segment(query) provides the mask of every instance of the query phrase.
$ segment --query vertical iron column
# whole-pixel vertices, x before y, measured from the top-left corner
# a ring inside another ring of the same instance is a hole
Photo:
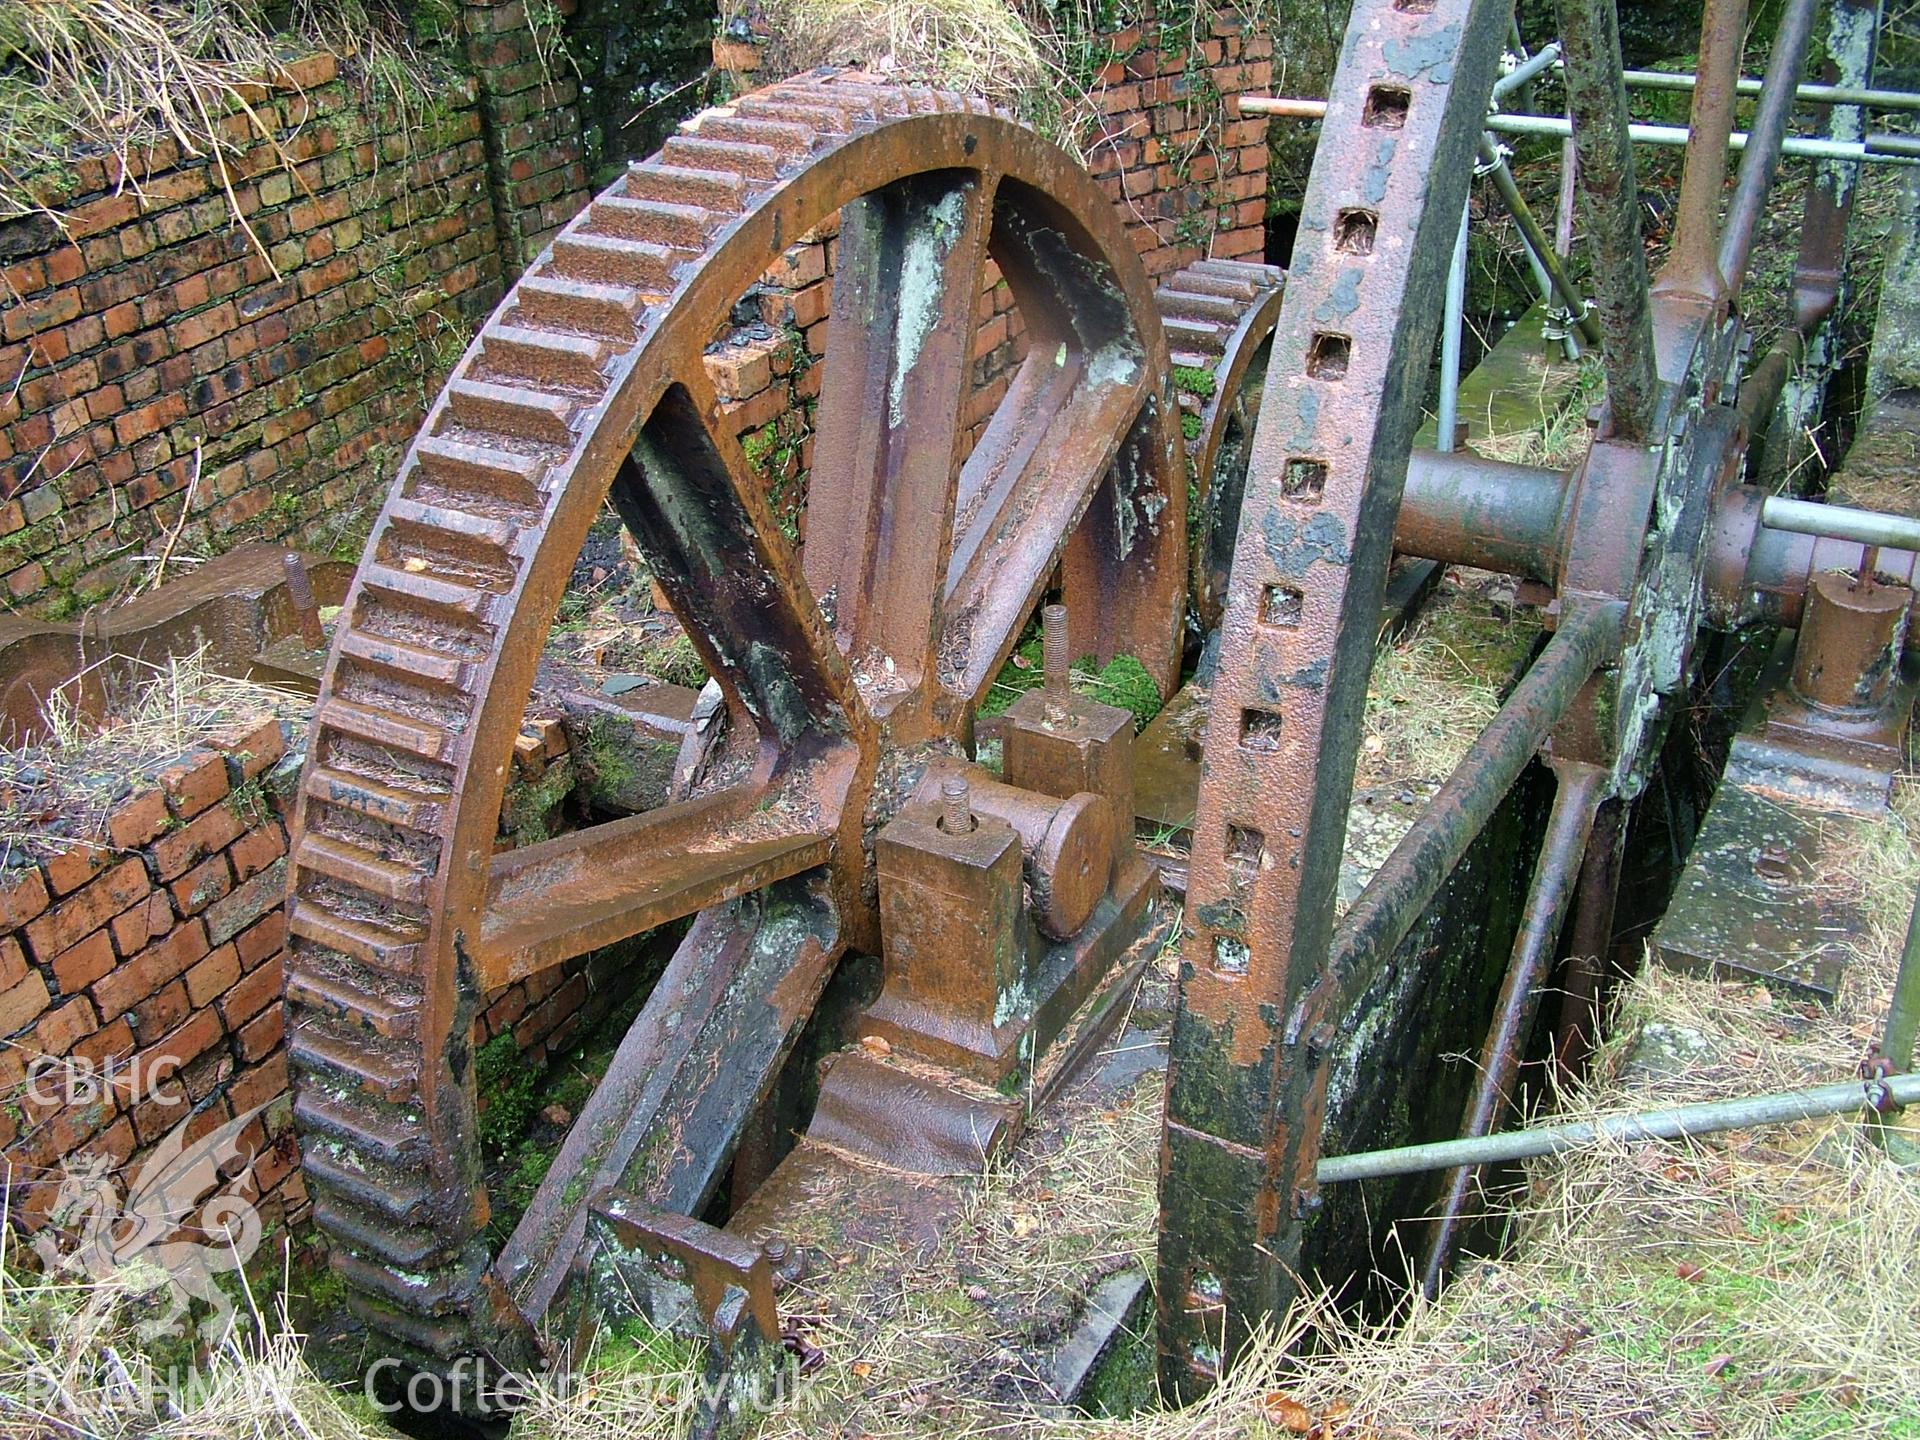
[[[1442,290],[1510,11],[1504,0],[1356,0],[1306,196],[1254,442],[1223,627],[1208,758],[1195,820],[1179,998],[1170,1049],[1162,1171],[1158,1293],[1163,1382],[1169,1398],[1190,1398],[1215,1381],[1255,1325],[1284,1311],[1296,1295],[1302,1219],[1311,1211],[1326,1067],[1315,1063],[1339,866],[1395,520],[1440,315]]]
[[[1638,215],[1638,197],[1616,13],[1612,0],[1560,0],[1559,9],[1567,102],[1579,178],[1579,202],[1594,268],[1593,288],[1604,354],[1611,435],[1636,442],[1647,439],[1659,393],[1649,298],[1649,279]]]
[[[1718,266],[1730,295],[1737,298],[1760,219],[1779,164],[1787,123],[1794,105],[1819,0],[1789,0],[1778,27],[1748,145],[1741,160],[1719,247]]]
[[[1729,143],[1733,128],[1746,19],[1747,0],[1706,0],[1701,23],[1696,84],[1690,113],[1688,141],[1671,252],[1655,286],[1717,302],[1726,288],[1718,268],[1716,240]]]

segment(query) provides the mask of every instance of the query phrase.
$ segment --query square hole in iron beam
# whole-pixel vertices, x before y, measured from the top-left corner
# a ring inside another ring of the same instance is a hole
[[[1226,857],[1230,865],[1241,868],[1258,868],[1264,856],[1264,836],[1260,829],[1229,824],[1227,831]]]
[[[1244,749],[1273,753],[1279,749],[1283,720],[1282,715],[1276,711],[1247,708],[1241,712],[1240,744]]]
[[[1311,340],[1307,358],[1307,371],[1311,377],[1326,381],[1338,381],[1344,379],[1349,367],[1352,345],[1350,337],[1329,332],[1316,332]]]
[[[1261,620],[1266,624],[1283,627],[1296,627],[1301,623],[1304,607],[1304,592],[1297,588],[1279,584],[1269,584],[1264,587],[1261,610]]]
[[[1400,86],[1382,84],[1369,87],[1363,110],[1363,125],[1369,128],[1390,129],[1396,130],[1404,127],[1410,108],[1412,91]]]
[[[1327,463],[1318,459],[1291,458],[1286,463],[1282,479],[1282,492],[1285,499],[1317,503],[1324,491],[1328,473]]]
[[[1212,953],[1213,969],[1220,974],[1238,977],[1248,975],[1250,963],[1250,949],[1243,940],[1231,936],[1217,935],[1213,938]]]
[[[1373,252],[1378,224],[1378,213],[1366,209],[1352,208],[1339,211],[1336,219],[1335,234],[1336,249],[1344,253],[1367,256]]]
[[[1434,9],[1434,0],[1393,0],[1393,7],[1396,11],[1413,14],[1431,14]]]

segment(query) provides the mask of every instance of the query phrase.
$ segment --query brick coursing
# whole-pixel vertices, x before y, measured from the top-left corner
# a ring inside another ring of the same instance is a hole
[[[255,1159],[236,1193],[258,1207],[264,1225],[298,1225],[307,1215],[308,1197],[292,1135],[282,1002],[288,801],[300,767],[305,723],[268,718],[240,723],[210,737],[173,762],[132,778],[132,791],[114,807],[99,843],[82,845],[0,872],[0,1209],[18,1230],[40,1229],[64,1178],[82,1156],[100,1156],[127,1177],[184,1121],[189,1142],[251,1109],[268,1107],[241,1138]],[[476,1045],[510,1031],[529,1065],[539,1067],[627,997],[637,979],[620,950],[576,958],[487,996],[475,1025]],[[557,721],[531,722],[506,803],[569,761],[567,736]]]
[[[255,108],[274,131],[269,143],[240,115],[223,123],[239,153],[220,167],[164,141],[129,154],[76,160],[43,200],[64,217],[64,236],[36,215],[0,228],[0,414],[0,599],[53,617],[110,596],[147,567],[163,539],[180,525],[181,554],[217,552],[244,538],[321,540],[324,521],[379,495],[445,365],[503,287],[475,84],[452,79],[431,108],[399,111],[341,75],[336,58],[322,53],[290,66]]]
[[[531,18],[524,0],[460,0],[467,59],[476,79],[485,132],[492,202],[504,262],[511,277],[525,267],[590,198],[579,114],[579,83],[558,45],[558,13]]]

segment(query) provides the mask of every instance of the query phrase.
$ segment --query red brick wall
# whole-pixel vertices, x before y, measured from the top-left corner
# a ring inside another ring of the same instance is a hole
[[[102,1155],[128,1176],[182,1120],[190,1141],[262,1104],[272,1106],[244,1138],[256,1154],[241,1195],[257,1205],[265,1224],[303,1219],[308,1203],[289,1124],[288,1079],[281,1006],[287,797],[298,776],[304,721],[249,720],[214,735],[171,764],[137,777],[92,842],[0,870],[0,1200],[15,1227],[36,1229],[77,1157]],[[618,951],[578,958],[489,995],[476,1022],[476,1045],[509,1030],[533,1067],[578,1037],[628,992],[634,978]],[[513,814],[530,787],[567,788],[567,736],[556,721],[535,722],[519,750],[506,810]],[[29,811],[32,798],[0,790],[0,810]]]
[[[381,494],[439,376],[502,287],[474,82],[452,82],[423,118],[418,97],[405,117],[342,78],[331,55],[296,63],[257,110],[275,127],[274,145],[250,134],[244,116],[225,123],[231,140],[247,147],[227,165],[235,202],[253,235],[236,226],[218,168],[166,142],[132,154],[124,170],[114,156],[76,161],[41,197],[64,217],[65,235],[43,214],[0,223],[0,436],[0,599],[54,618],[109,597],[142,570],[187,509],[177,554],[211,554],[247,538],[331,540],[323,521]]]

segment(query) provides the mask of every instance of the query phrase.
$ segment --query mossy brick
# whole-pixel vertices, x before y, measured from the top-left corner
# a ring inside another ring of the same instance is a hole
[[[230,892],[233,885],[232,871],[224,853],[215,853],[172,882],[168,888],[175,906],[183,917],[195,915]]]
[[[126,1015],[138,1040],[146,1044],[174,1029],[193,1011],[183,981],[176,978],[133,1006]]]
[[[205,919],[214,944],[222,943],[255,925],[283,903],[286,883],[286,860],[282,857],[209,908]]]
[[[118,960],[108,931],[104,929],[93,933],[74,946],[54,958],[48,967],[60,992],[65,995],[76,994],[111,972]]]
[[[42,865],[49,887],[56,896],[66,895],[100,874],[111,861],[112,855],[105,847],[91,844],[81,844],[43,860]]]
[[[0,1036],[14,1035],[32,1025],[47,1010],[51,996],[43,976],[37,971],[32,971],[21,981],[0,994]]]
[[[225,848],[245,830],[246,826],[227,806],[217,805],[203,811],[184,826],[164,836],[150,847],[148,852],[156,878],[162,882],[172,881],[205,858]],[[223,765],[220,771],[223,796],[225,792],[225,773]]]
[[[151,888],[145,867],[138,858],[125,860],[63,900],[26,927],[26,940],[36,958],[50,958],[68,949],[89,934],[107,925],[112,918],[146,895]]]
[[[48,1010],[35,1026],[35,1041],[42,1053],[50,1055],[65,1055],[80,1041],[96,1031],[97,1019],[91,1002],[85,996],[77,996]]]
[[[180,925],[94,984],[91,993],[103,1016],[114,1016],[132,1011],[133,1007],[207,956],[211,948],[204,923],[197,918]]]
[[[185,978],[189,999],[196,1008],[211,1004],[242,979],[244,972],[236,947],[231,943],[222,945],[187,972]]]

